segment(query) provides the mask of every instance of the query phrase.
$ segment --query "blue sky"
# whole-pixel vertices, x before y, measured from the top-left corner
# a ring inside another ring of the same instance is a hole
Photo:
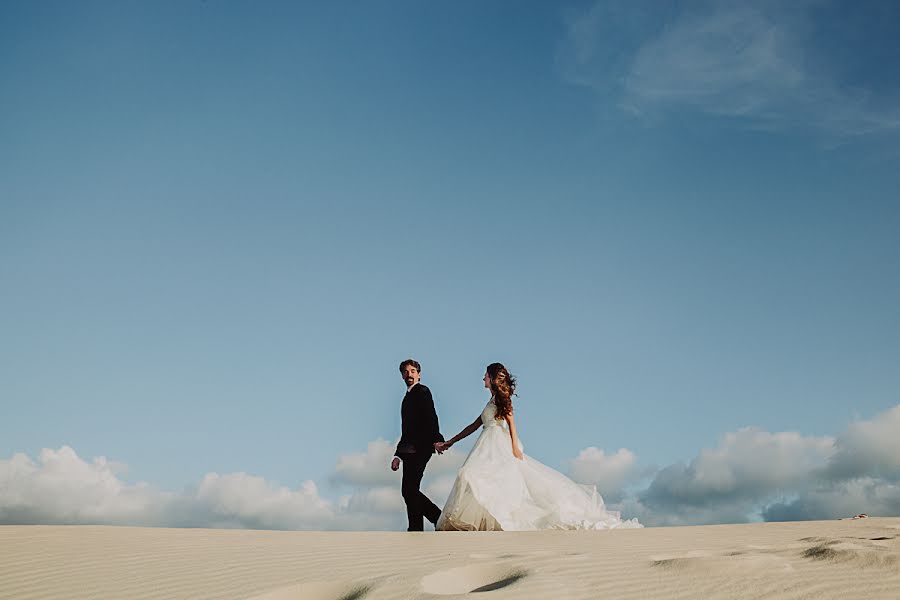
[[[808,469],[823,469],[862,423],[890,423],[900,399],[900,74],[899,8],[888,2],[669,2],[252,3],[210,1],[177,3],[3,3],[0,12],[0,454],[9,490],[25,484],[12,476],[16,453],[26,455],[36,478],[49,468],[42,449],[127,490],[142,481],[161,493],[194,494],[207,474],[245,474],[267,489],[299,490],[310,480],[325,511],[347,510],[367,494],[394,493],[400,482],[346,474],[345,460],[377,460],[399,433],[400,360],[416,356],[436,397],[443,433],[451,436],[478,414],[486,399],[480,383],[486,363],[502,360],[520,380],[517,417],[527,453],[574,476],[584,449],[606,475],[581,476],[649,522],[731,521],[822,489],[822,481],[703,516],[680,504],[671,518],[627,504],[630,492],[645,504],[679,465],[700,468],[705,449],[728,449],[732,434],[749,444],[796,444],[815,455]],[[856,479],[897,487],[892,475],[861,468]],[[309,523],[260,518],[238,525],[304,527]],[[362,513],[342,526],[394,526]],[[108,472],[92,458],[102,456],[120,466]],[[31,520],[58,519],[49,508]]]

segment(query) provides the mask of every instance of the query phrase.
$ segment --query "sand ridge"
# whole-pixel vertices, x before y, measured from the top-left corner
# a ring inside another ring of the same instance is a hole
[[[491,532],[487,533],[301,532],[74,526],[0,526],[0,598],[22,600],[101,598],[207,598],[269,600],[387,600],[464,598],[571,599],[774,598],[787,600],[837,598],[900,598],[900,518],[873,518],[857,520],[656,528],[594,532]]]

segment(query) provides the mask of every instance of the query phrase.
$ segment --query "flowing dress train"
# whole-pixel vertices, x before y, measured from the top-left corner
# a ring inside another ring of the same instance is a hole
[[[623,520],[617,511],[608,511],[595,487],[578,484],[564,475],[526,455],[522,461],[512,455],[510,433],[506,421],[496,419],[496,407],[492,398],[481,414],[483,429],[461,468],[436,526],[437,530],[489,531],[494,530],[513,531],[555,529],[602,529],[643,527],[636,519]]]

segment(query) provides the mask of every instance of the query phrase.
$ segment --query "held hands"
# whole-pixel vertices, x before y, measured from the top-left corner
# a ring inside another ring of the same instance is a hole
[[[438,454],[442,454],[452,446],[452,443],[446,442],[437,442],[433,444],[435,449]]]
[[[391,463],[390,467],[392,471],[397,471],[399,468],[400,464],[400,460],[398,457],[394,457]]]

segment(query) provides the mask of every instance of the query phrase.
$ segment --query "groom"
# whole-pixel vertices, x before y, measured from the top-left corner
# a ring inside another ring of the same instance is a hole
[[[407,386],[407,392],[403,399],[401,407],[402,433],[391,466],[392,471],[398,471],[402,460],[403,467],[401,492],[406,503],[409,524],[408,531],[424,531],[423,516],[433,523],[438,521],[441,510],[419,490],[426,466],[435,450],[434,445],[445,440],[440,433],[438,419],[430,390],[424,385],[419,383],[421,367],[417,361],[408,358],[400,364],[401,375]]]

